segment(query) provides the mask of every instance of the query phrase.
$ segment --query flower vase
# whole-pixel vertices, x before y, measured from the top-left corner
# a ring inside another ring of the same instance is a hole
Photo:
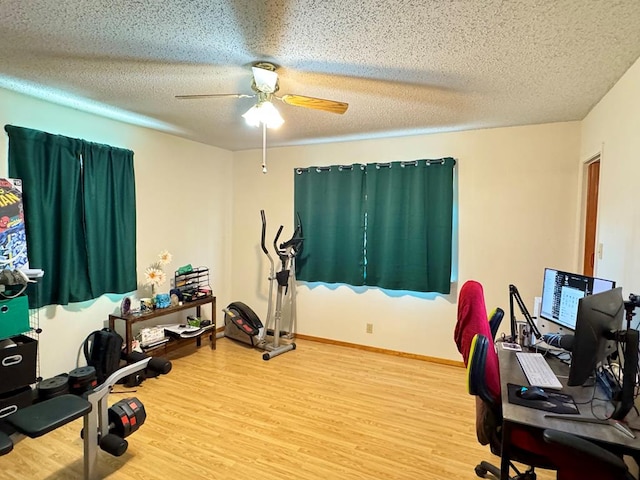
[[[151,300],[152,308],[155,309],[156,301],[156,286],[155,284],[151,284]]]

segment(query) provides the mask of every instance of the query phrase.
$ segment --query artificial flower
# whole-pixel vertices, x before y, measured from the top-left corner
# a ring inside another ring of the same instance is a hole
[[[173,256],[166,250],[164,250],[159,253],[157,261],[149,266],[145,271],[145,285],[150,286],[152,296],[155,296],[156,288],[165,283],[167,279],[167,276],[163,269],[163,267],[171,262]]]
[[[164,272],[160,269],[153,267],[148,267],[145,272],[145,285],[158,286],[166,281],[166,276]]]
[[[166,265],[170,263],[172,259],[172,255],[167,250],[163,250],[159,255],[159,264],[162,265]]]

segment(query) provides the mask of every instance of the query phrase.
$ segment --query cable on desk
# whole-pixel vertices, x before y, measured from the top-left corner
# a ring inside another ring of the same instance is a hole
[[[605,372],[605,375],[603,375],[610,385],[610,388],[616,387],[617,392],[611,392],[611,400],[621,392],[623,387],[622,374],[622,370],[620,364],[612,360],[621,356],[619,349],[618,351],[608,357],[607,358],[606,365],[599,367],[599,371]],[[640,412],[635,404],[635,400],[639,397],[639,386],[637,380],[634,388],[634,403],[633,408],[637,415],[640,415]],[[615,382],[615,384],[611,386],[611,382]]]
[[[544,356],[550,355],[565,364],[570,366],[571,356],[570,352],[548,348],[541,345],[546,342],[541,340],[531,346],[536,353],[540,353]]]
[[[606,411],[606,406],[609,404],[610,400],[605,398],[598,398],[596,395],[597,388],[597,384],[595,382],[590,386],[592,389],[591,397],[588,401],[581,402],[573,401],[578,405],[589,405],[592,416],[596,419],[601,420],[608,420],[611,418],[611,414],[607,415],[608,414],[602,415],[602,410]],[[589,386],[586,386],[582,388],[589,388]],[[601,404],[597,404],[596,402],[602,402]],[[597,413],[596,410],[600,410]]]

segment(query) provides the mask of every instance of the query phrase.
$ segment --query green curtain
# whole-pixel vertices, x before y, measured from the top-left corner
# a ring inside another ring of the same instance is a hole
[[[99,296],[104,293],[125,293],[136,289],[135,240],[135,196],[132,157],[132,152],[21,127],[5,125],[9,138],[9,177],[23,180],[23,197],[29,261],[32,268],[41,268],[46,273],[39,283],[37,306],[85,301]],[[111,158],[107,161],[102,151],[109,149]]]
[[[85,143],[83,150],[85,237],[87,248],[88,269],[92,292],[94,298],[108,292],[123,293],[136,290],[136,234],[135,183],[133,156],[133,151],[92,143]]]
[[[364,256],[363,249],[364,227],[364,172],[360,165],[345,167],[336,166],[295,170],[295,211],[300,217],[303,229],[304,243],[303,249],[296,262],[298,279],[306,281],[319,281],[331,283],[346,283],[352,285],[364,285]]]
[[[295,170],[295,209],[300,214],[303,227],[304,249],[297,263],[297,276],[298,280],[375,286],[387,289],[426,292],[450,293],[452,253],[453,181],[454,158],[381,164],[355,165],[351,168],[335,166]]]
[[[387,166],[368,164],[366,181],[367,203],[366,255],[367,261],[365,284],[395,290],[449,293],[451,272],[453,197],[453,173],[454,159],[448,158],[438,161],[421,160],[414,163],[393,162]]]

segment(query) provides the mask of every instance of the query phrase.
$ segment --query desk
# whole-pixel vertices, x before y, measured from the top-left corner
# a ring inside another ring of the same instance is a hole
[[[640,452],[640,432],[636,432],[637,438],[633,439],[621,433],[612,426],[568,421],[562,419],[544,418],[549,412],[508,403],[508,383],[523,385],[528,385],[526,378],[513,351],[504,350],[498,342],[497,347],[498,352],[501,386],[503,423],[502,442],[501,478],[508,479],[510,434],[512,427],[517,424],[525,425],[544,429],[549,428],[570,433],[592,440],[607,449],[623,454],[637,456]],[[581,416],[593,417],[590,403],[593,393],[593,387],[570,387],[566,385],[569,367],[555,358],[548,356],[547,361],[558,377],[563,386],[562,392],[573,397],[579,409]],[[632,425],[640,423],[636,413],[632,410],[628,416]]]

